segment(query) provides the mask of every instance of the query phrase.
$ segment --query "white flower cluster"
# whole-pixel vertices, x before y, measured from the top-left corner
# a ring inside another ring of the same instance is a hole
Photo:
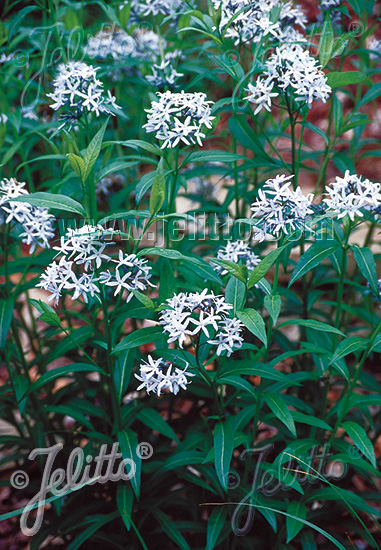
[[[264,71],[255,83],[249,83],[247,90],[250,94],[245,98],[257,105],[255,115],[263,108],[271,112],[272,97],[277,97],[280,93],[292,92],[297,102],[305,102],[310,108],[314,100],[320,100],[325,103],[331,92],[331,88],[327,83],[327,78],[315,58],[299,44],[284,44],[276,49],[266,62]]]
[[[97,68],[90,66],[83,62],[78,62],[70,61],[67,65],[61,64],[58,68],[59,73],[57,77],[53,82],[54,90],[53,94],[47,94],[54,102],[50,107],[55,110],[65,106],[68,112],[60,117],[66,123],[72,124],[81,117],[84,111],[88,111],[95,112],[97,117],[101,113],[114,115],[110,107],[117,109],[122,107],[116,105],[116,98],[108,91],[107,96],[104,94],[103,83],[97,79]],[[74,112],[71,108],[75,108]]]
[[[96,183],[96,192],[97,196],[104,194],[107,198],[111,193],[113,188],[122,188],[125,183],[125,177],[117,173],[113,173],[104,177]]]
[[[229,313],[233,306],[225,302],[224,297],[215,295],[206,289],[200,293],[180,293],[167,300],[169,308],[163,310],[160,317],[160,324],[164,326],[164,331],[169,333],[168,343],[177,341],[181,349],[187,337],[199,336],[203,333],[209,338],[208,343],[218,346],[217,355],[221,355],[222,351],[227,351],[227,357],[233,353],[233,347],[239,349],[244,339],[240,336],[242,324],[237,318],[228,318]],[[217,339],[210,339],[213,331]]]
[[[175,148],[181,141],[187,145],[198,143],[202,147],[201,139],[206,137],[202,130],[203,125],[207,128],[212,129],[212,121],[215,117],[211,115],[211,108],[209,104],[214,103],[211,101],[206,101],[206,95],[203,93],[175,93],[168,91],[163,93],[158,92],[159,100],[151,103],[151,109],[145,110],[148,114],[147,123],[143,126],[149,134],[151,132],[156,132],[156,138],[163,141],[161,148]]]
[[[262,242],[265,238],[277,236],[280,232],[287,234],[291,231],[303,228],[307,217],[314,213],[312,206],[313,194],[304,196],[299,186],[296,190],[290,189],[292,176],[278,175],[273,179],[268,179],[265,183],[264,188],[258,191],[259,198],[250,206],[253,213],[252,217],[258,219],[258,223],[255,229],[254,239],[255,238]]]
[[[100,31],[94,36],[89,38],[87,48],[87,55],[91,58],[97,58],[104,59],[111,57],[115,60],[133,55],[136,50],[136,43],[134,39],[121,29],[117,28],[112,28],[108,29],[104,29]]]
[[[145,290],[149,283],[151,267],[146,265],[146,260],[141,259],[134,254],[127,255],[120,249],[118,259],[111,258],[105,251],[107,246],[115,243],[105,240],[110,234],[101,226],[86,225],[79,229],[70,229],[61,240],[60,246],[55,248],[62,256],[58,262],[52,262],[41,276],[42,281],[37,285],[52,293],[48,300],[54,300],[54,304],[57,305],[63,290],[75,291],[72,297],[73,301],[81,296],[86,304],[89,296],[93,297],[100,292],[100,284],[115,288],[114,296],[127,289],[127,302],[133,297],[132,290]],[[99,278],[96,272],[105,264],[113,267],[113,273],[108,269],[99,273]]]
[[[253,270],[261,261],[259,257],[253,252],[248,243],[241,241],[228,241],[226,245],[220,248],[217,252],[217,259],[230,261],[237,264],[241,261],[246,266],[248,270]],[[212,263],[213,267],[220,275],[224,275],[229,272],[222,267]]]
[[[152,67],[152,74],[146,76],[147,81],[154,87],[160,90],[166,87],[172,89],[179,86],[177,80],[185,74],[179,73],[175,68],[179,58],[183,56],[180,50],[174,50],[176,51],[164,54],[164,59],[159,63],[154,63]]]
[[[241,41],[245,42],[250,41],[259,42],[262,38],[267,36],[274,40],[282,42],[289,40],[290,32],[293,34],[293,25],[303,28],[307,22],[306,16],[298,6],[294,6],[292,1],[264,0],[212,0],[216,9],[221,8],[221,13],[220,32],[226,31],[226,36],[234,39],[237,43]],[[274,8],[281,8],[277,20],[272,16],[274,12]]]
[[[363,179],[355,174],[350,175],[349,170],[347,170],[342,178],[337,176],[335,181],[326,187],[326,198],[322,201],[327,205],[328,209],[334,211],[338,214],[338,219],[348,215],[353,222],[355,216],[363,217],[363,210],[376,211],[381,205],[381,183],[374,183],[367,179]]]
[[[178,17],[185,10],[183,9],[187,7],[187,3],[182,0],[131,0],[131,10],[134,20],[140,16],[149,16],[151,15],[156,16],[158,15],[169,16],[169,15]]]
[[[137,389],[137,391],[145,388],[148,393],[152,391],[160,396],[162,390],[167,389],[176,396],[180,388],[187,390],[187,385],[192,381],[187,379],[187,377],[195,376],[194,374],[187,372],[188,363],[183,371],[166,360],[165,362],[162,358],[154,360],[151,355],[148,355],[148,362],[144,361],[140,366],[140,375],[135,374],[135,376],[141,383]]]
[[[374,38],[369,42],[368,47],[368,49],[371,50],[370,57],[371,60],[376,60],[380,61],[381,59],[381,40],[379,40],[375,38]]]
[[[30,194],[25,188],[26,182],[18,182],[15,178],[5,179],[0,181],[0,225],[4,223],[8,224],[15,221],[22,225],[23,231],[20,235],[24,244],[31,245],[29,253],[33,253],[37,246],[44,248],[50,248],[49,241],[54,237],[54,225],[55,219],[53,215],[49,213],[47,208],[37,207],[25,202],[8,202],[12,199]]]
[[[3,113],[1,113],[0,116],[0,123],[5,125],[7,123],[8,119],[7,115],[6,115]]]

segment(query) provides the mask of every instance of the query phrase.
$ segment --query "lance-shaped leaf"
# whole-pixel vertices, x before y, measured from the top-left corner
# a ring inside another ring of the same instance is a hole
[[[292,415],[281,395],[274,392],[267,391],[263,396],[266,403],[272,411],[277,418],[289,429],[294,436],[296,436],[296,429]]]
[[[371,289],[376,296],[378,296],[379,292],[377,274],[376,265],[373,253],[370,249],[365,247],[361,248],[357,245],[350,245],[353,252],[354,257],[360,271],[363,276],[369,284]]]
[[[309,271],[317,266],[326,258],[331,254],[335,252],[339,247],[336,243],[329,246],[325,243],[314,243],[301,257],[295,267],[289,282],[289,287],[298,279]]]
[[[215,426],[214,437],[214,443],[215,465],[216,471],[220,482],[223,488],[227,491],[230,464],[233,452],[234,444],[234,434],[230,422],[220,422]]]

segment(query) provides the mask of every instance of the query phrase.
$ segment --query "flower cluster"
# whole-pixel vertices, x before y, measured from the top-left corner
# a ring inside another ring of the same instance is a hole
[[[105,95],[102,82],[97,79],[97,68],[90,66],[83,62],[78,62],[70,61],[67,65],[61,64],[58,69],[59,73],[57,77],[53,82],[54,90],[53,94],[47,94],[54,102],[51,106],[52,109],[56,110],[62,107],[66,108],[67,112],[59,118],[64,121],[63,127],[67,122],[71,127],[74,122],[80,118],[85,110],[95,112],[97,117],[101,113],[114,115],[111,108],[117,109],[121,107],[116,104],[116,98],[108,91],[107,96]]]
[[[253,217],[259,219],[256,228],[255,238],[261,241],[270,236],[277,236],[279,232],[286,234],[290,232],[304,227],[306,218],[315,212],[312,207],[313,194],[304,196],[299,186],[296,190],[290,189],[292,176],[278,175],[273,179],[267,179],[263,188],[258,191],[259,197],[251,206]]]
[[[91,58],[105,59],[111,57],[115,60],[122,58],[128,57],[136,52],[136,44],[134,39],[121,29],[117,28],[111,28],[109,29],[103,29],[94,36],[89,38],[87,49],[87,55]]]
[[[162,390],[167,389],[176,396],[180,388],[186,390],[187,385],[192,381],[187,379],[187,378],[195,375],[187,371],[188,363],[183,371],[171,363],[160,358],[155,360],[151,355],[148,355],[148,362],[144,361],[140,366],[140,375],[136,374],[134,375],[141,383],[137,389],[137,391],[145,388],[148,394],[151,390],[159,396],[160,396]]]
[[[369,42],[368,47],[368,49],[372,51],[369,56],[371,60],[376,60],[380,61],[381,57],[381,40],[379,40],[375,38],[374,38]]]
[[[113,272],[108,270],[100,274],[99,281],[109,287],[115,288],[114,295],[115,296],[124,290],[128,290],[126,301],[128,302],[132,299],[134,290],[143,291],[147,288],[147,285],[153,286],[149,280],[151,276],[150,272],[152,268],[147,265],[147,260],[141,259],[135,254],[126,254],[120,249],[118,260],[111,259],[111,262],[115,263]]]
[[[226,32],[226,36],[234,39],[237,43],[241,41],[245,42],[249,41],[260,42],[261,38],[267,36],[273,40],[283,42],[288,40],[293,29],[293,25],[303,28],[307,21],[305,14],[298,6],[294,6],[292,1],[279,2],[275,0],[212,0],[216,9],[221,8],[221,13],[220,32]],[[280,7],[279,17],[276,20],[273,16],[274,8]]]
[[[376,211],[381,205],[381,183],[374,183],[367,179],[363,179],[355,174],[350,175],[349,170],[347,170],[342,178],[337,176],[335,181],[326,187],[326,198],[322,200],[327,206],[329,210],[335,211],[340,219],[347,214],[353,222],[355,216],[363,217],[363,209],[372,211]]]
[[[330,19],[331,19],[333,27],[341,27],[342,23],[342,12],[337,8],[341,5],[341,0],[321,0],[320,4],[321,10],[328,11]],[[317,17],[317,24],[324,24],[325,17],[325,13],[320,12]]]
[[[248,243],[241,241],[228,241],[226,245],[220,248],[217,252],[217,259],[229,261],[233,262],[237,264],[241,262],[246,266],[248,270],[253,270],[261,261],[259,257],[253,252]],[[213,267],[220,275],[224,275],[229,272],[222,267],[212,263]]]
[[[206,137],[202,130],[203,125],[207,128],[212,129],[212,121],[215,117],[211,115],[211,109],[210,105],[213,101],[206,101],[206,95],[203,93],[175,93],[168,91],[164,93],[156,93],[159,97],[159,101],[152,102],[151,109],[146,110],[148,114],[147,122],[144,126],[147,132],[156,132],[156,138],[163,141],[161,148],[175,148],[181,141],[187,145],[198,143],[202,147],[202,138]]]
[[[132,298],[134,290],[145,290],[149,283],[151,267],[146,265],[146,260],[140,258],[133,254],[128,255],[119,249],[118,259],[114,259],[105,252],[107,246],[114,243],[106,239],[111,231],[106,232],[102,226],[86,225],[79,229],[70,229],[61,240],[60,246],[54,247],[62,256],[58,262],[52,262],[41,276],[42,281],[37,285],[52,293],[48,300],[54,300],[54,304],[57,305],[63,290],[74,290],[73,300],[82,297],[85,303],[89,303],[88,296],[94,297],[100,293],[100,285],[115,288],[114,296],[127,290],[126,300],[128,301]],[[97,277],[97,271],[106,264],[110,269],[100,272]]]
[[[177,341],[181,349],[187,337],[201,336],[202,333],[209,339],[208,343],[212,345],[218,345],[217,356],[226,350],[229,357],[233,351],[233,347],[239,349],[244,341],[240,335],[242,324],[237,318],[228,318],[229,311],[234,307],[225,301],[224,297],[215,295],[204,288],[203,293],[179,293],[167,301],[169,307],[163,310],[160,317],[160,324],[164,326],[164,331],[169,333],[168,343]],[[213,332],[216,339],[210,339]]]
[[[168,52],[164,55],[164,59],[159,63],[154,63],[152,67],[152,74],[146,76],[147,81],[154,87],[160,90],[166,87],[173,89],[179,86],[177,80],[185,74],[179,73],[176,69],[177,62],[183,56],[180,50],[176,50],[173,52]]]
[[[183,13],[184,9],[188,5],[182,0],[131,0],[131,14],[134,22],[138,20],[140,16],[146,17],[151,15],[156,16],[160,15],[169,16],[176,19]]]
[[[280,94],[289,92],[294,94],[296,101],[306,103],[310,108],[314,100],[320,100],[325,103],[331,92],[331,88],[327,83],[327,79],[317,61],[308,51],[298,44],[285,44],[276,48],[274,53],[266,60],[263,75],[259,76],[255,83],[249,83],[247,90],[250,94],[245,98],[257,105],[255,114],[259,112],[263,107],[269,111],[271,110],[272,99]]]
[[[20,236],[25,244],[30,245],[30,253],[33,253],[37,246],[44,248],[50,248],[49,241],[54,237],[54,223],[55,219],[53,215],[49,213],[47,208],[37,207],[25,202],[8,202],[12,199],[30,194],[25,188],[26,182],[18,182],[15,178],[10,179],[4,179],[0,181],[0,225],[4,223],[9,223],[15,221],[21,224],[23,231]]]

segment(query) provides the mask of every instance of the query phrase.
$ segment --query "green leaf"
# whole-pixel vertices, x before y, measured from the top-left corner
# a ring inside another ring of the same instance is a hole
[[[152,511],[158,521],[162,531],[171,539],[175,542],[176,546],[183,550],[191,550],[187,542],[181,533],[175,522],[168,516],[163,512],[157,508]]]
[[[191,154],[187,159],[186,163],[203,162],[222,162],[228,164],[242,159],[247,160],[245,156],[229,152],[218,150],[213,150],[211,151],[198,151]]]
[[[131,476],[130,480],[132,487],[137,499],[139,500],[141,480],[141,456],[137,453],[138,447],[138,442],[136,434],[131,429],[127,429],[118,432],[118,439],[120,446],[121,452],[124,459],[132,460],[135,465],[135,474]],[[126,468],[127,473],[130,474],[131,472],[131,468]]]
[[[117,487],[117,491],[116,498],[118,510],[123,521],[128,531],[130,530],[131,526],[131,517],[132,509],[134,498],[132,489],[131,485],[127,485],[118,483]]]
[[[85,174],[86,170],[85,168],[85,164],[83,160],[80,156],[73,154],[75,153],[71,153],[67,155],[67,157],[71,166],[78,177],[83,181],[85,180]]]
[[[245,265],[241,266],[231,261],[217,259],[213,259],[211,264],[216,264],[222,267],[231,274],[244,283],[246,283],[247,277],[247,269]]]
[[[363,427],[352,421],[347,421],[342,424],[342,426],[357,447],[371,463],[376,469],[376,459],[374,450],[373,446]]]
[[[164,259],[162,262],[162,267],[160,271],[159,299],[159,303],[164,303],[167,299],[172,298],[176,290],[177,285],[173,270],[171,265],[168,260]]]
[[[178,442],[179,440],[175,432],[167,423],[163,418],[160,413],[155,410],[151,408],[144,408],[139,411],[136,416],[141,422],[151,429],[156,431],[169,438]]]
[[[378,297],[379,293],[377,274],[376,265],[373,253],[370,249],[365,247],[361,248],[357,245],[350,245],[356,262],[361,273],[369,284],[374,294]]]
[[[274,327],[276,325],[281,309],[281,297],[278,295],[266,295],[264,299],[264,304],[272,319]]]
[[[215,426],[214,435],[215,468],[220,482],[223,488],[227,491],[228,485],[229,469],[234,447],[234,434],[230,422],[220,422]]]
[[[218,385],[230,385],[234,387],[239,389],[239,390],[248,392],[250,395],[256,399],[256,395],[254,387],[247,380],[243,379],[239,376],[223,376],[222,378],[218,378]]]
[[[296,437],[296,429],[292,415],[281,395],[274,392],[267,391],[263,396],[265,401],[276,417],[290,430],[292,434]]]
[[[25,397],[50,382],[59,378],[66,376],[70,376],[74,373],[79,372],[98,372],[104,375],[104,376],[108,376],[106,372],[98,366],[91,364],[80,363],[77,363],[55,368],[43,374],[34,382],[32,384],[26,393],[23,397]]]
[[[77,537],[67,546],[67,550],[78,550],[83,544],[87,540],[95,533],[105,525],[109,523],[118,517],[118,511],[116,511],[101,517],[96,516],[92,524],[88,527]]]
[[[247,308],[242,311],[237,311],[236,315],[250,332],[260,339],[263,344],[267,347],[267,340],[266,329],[265,324],[262,317],[256,310]]]
[[[131,290],[131,291],[134,295],[146,308],[152,310],[150,311],[154,311],[157,309],[156,308],[153,302],[149,297],[142,293],[136,290]]]
[[[20,11],[16,10],[15,16],[12,19],[9,25],[8,32],[8,43],[10,43],[12,38],[15,33],[16,30],[17,32],[20,28],[21,21],[31,12],[36,9],[37,9],[37,6],[29,6],[20,10]]]
[[[355,107],[355,109],[357,109],[363,106],[377,98],[377,97],[381,95],[381,82],[379,82],[372,84],[372,85],[359,102]]]
[[[252,288],[258,281],[264,277],[278,258],[283,251],[288,245],[288,243],[270,252],[263,258],[258,266],[256,266],[250,276],[248,283],[248,289]]]
[[[325,243],[313,243],[310,247],[301,257],[295,267],[289,282],[288,287],[290,287],[294,282],[305,274],[312,269],[319,265],[321,261],[328,257],[329,255],[334,253],[340,246],[336,244],[329,246]]]
[[[339,330],[325,323],[318,321],[314,320],[296,319],[292,320],[286,321],[278,325],[277,329],[285,326],[292,325],[305,326],[303,327],[311,328],[315,330],[324,332],[328,332],[340,335],[344,337],[346,335]]]
[[[366,79],[367,75],[359,71],[339,72],[335,72],[327,73],[327,84],[333,88],[342,87],[363,82]]]
[[[165,178],[163,168],[163,158],[161,158],[156,170],[156,173],[154,178],[151,192],[149,205],[150,211],[152,218],[158,212],[159,212],[163,204],[165,197]]]
[[[152,153],[156,155],[163,156],[163,151],[158,147],[148,142],[146,142],[142,140],[126,140],[128,141],[123,141],[113,142],[117,144],[135,149],[142,149],[148,152]]]
[[[145,344],[154,342],[162,338],[163,338],[163,331],[161,326],[152,326],[139,329],[133,332],[124,338],[113,350],[112,354],[120,353],[121,351],[138,347]]]
[[[306,128],[317,134],[324,139],[325,142],[328,147],[328,138],[325,132],[322,130],[317,126],[309,122],[306,121],[304,122],[299,123]]]
[[[207,544],[205,550],[213,550],[215,547],[219,536],[226,522],[227,508],[226,506],[218,506],[213,509],[208,519],[207,532]]]
[[[176,250],[171,249],[153,248],[147,248],[139,252],[139,255],[157,255],[169,259],[176,260],[180,260],[194,264],[197,268],[196,273],[203,278],[217,282],[220,284],[223,284],[220,278],[210,266],[204,261],[202,259],[191,256],[187,256]]]
[[[306,519],[307,511],[305,504],[297,501],[292,501],[294,502],[290,502],[287,508],[287,513],[290,514],[286,517],[287,539],[287,544],[298,534],[303,527],[303,523],[296,518]]]
[[[136,351],[135,349],[130,349],[124,351],[119,354],[115,363],[114,374],[114,382],[117,390],[119,401],[121,401],[123,395],[127,389],[131,374]]]
[[[198,451],[183,451],[175,454],[171,456],[162,464],[161,469],[163,471],[169,471],[185,466],[204,463],[203,462],[205,458],[205,453]]]
[[[237,315],[237,311],[243,307],[245,299],[246,291],[245,284],[235,277],[231,276],[226,287],[225,298],[226,302],[233,305],[233,315]]]
[[[322,429],[332,431],[332,430],[331,426],[322,420],[311,415],[305,414],[301,412],[297,411],[291,411],[291,413],[295,422],[299,422],[307,425],[311,425]]]
[[[86,181],[90,174],[93,168],[95,163],[98,158],[102,147],[102,143],[105,131],[107,127],[109,118],[108,117],[100,129],[91,141],[87,148],[84,156],[84,160],[85,170],[83,176],[83,181]]]
[[[39,319],[45,322],[50,325],[59,327],[61,326],[61,322],[59,317],[52,307],[47,304],[41,300],[29,299],[29,302],[39,311],[40,315]]]
[[[23,202],[31,204],[35,206],[49,208],[53,208],[64,211],[72,212],[80,215],[86,217],[85,210],[81,204],[73,199],[64,195],[56,194],[45,192],[38,192],[12,199],[12,202]]]
[[[0,299],[0,349],[5,349],[6,340],[12,320],[13,316],[14,301],[12,297],[7,299]]]
[[[368,344],[368,340],[362,338],[356,337],[347,337],[344,341],[340,342],[335,351],[330,361],[330,365],[335,362],[349,354],[354,353],[359,350],[365,350]]]
[[[319,59],[322,67],[325,67],[331,58],[333,48],[334,38],[334,33],[330,14],[327,14],[323,25],[322,32],[320,37],[319,48]]]
[[[287,376],[266,364],[255,361],[247,360],[233,361],[229,366],[222,367],[215,380],[219,380],[219,377],[224,377],[232,375],[248,375],[262,377],[262,378],[284,382],[287,381]]]

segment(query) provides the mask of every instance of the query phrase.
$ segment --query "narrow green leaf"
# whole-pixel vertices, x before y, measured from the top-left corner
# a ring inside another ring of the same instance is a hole
[[[326,66],[330,59],[332,54],[334,39],[334,33],[330,14],[327,14],[325,18],[319,43],[319,58],[322,68]]]
[[[287,539],[287,544],[292,540],[293,540],[303,527],[303,523],[298,519],[294,518],[306,519],[307,511],[305,504],[297,501],[292,501],[294,502],[290,502],[287,508],[287,513],[290,514],[286,517]]]
[[[255,268],[251,274],[248,283],[248,288],[250,289],[264,277],[278,258],[283,251],[288,245],[288,243],[268,253],[261,261],[259,265],[255,267]]]
[[[12,297],[7,299],[0,299],[0,349],[4,349],[5,347],[6,340],[12,320],[13,315],[14,301]]]
[[[264,304],[272,319],[274,327],[276,325],[281,309],[281,297],[278,295],[266,295],[264,299]]]
[[[292,415],[281,395],[274,392],[267,391],[263,396],[265,401],[276,417],[290,430],[292,434],[296,437],[296,429]]]
[[[330,361],[330,365],[336,362],[340,359],[351,353],[355,353],[357,351],[366,349],[368,344],[368,340],[358,337],[347,337],[346,339],[339,343]]]
[[[67,155],[67,157],[71,166],[78,177],[83,181],[85,180],[85,172],[86,174],[85,164],[83,160],[80,156],[73,154],[75,153],[71,153]]]
[[[131,526],[131,516],[134,497],[131,485],[123,484],[119,483],[117,487],[117,491],[116,498],[118,510],[123,521],[128,531],[130,530]]]
[[[81,204],[73,199],[64,195],[45,192],[38,192],[12,199],[12,202],[23,202],[31,204],[35,206],[49,208],[71,212],[79,214],[84,217],[86,217],[85,210]]]
[[[141,457],[138,453],[138,442],[136,434],[131,429],[127,429],[118,432],[118,439],[123,459],[132,460],[135,465],[135,473],[130,479],[131,484],[136,497],[139,501],[141,479]],[[131,467],[126,467],[127,474],[131,474]]]
[[[345,337],[345,334],[339,330],[325,323],[315,320],[297,319],[286,321],[278,325],[277,329],[285,326],[292,325],[297,325],[306,327],[314,329],[318,331],[335,333]]]
[[[361,107],[374,100],[381,95],[381,82],[379,82],[372,84],[372,85],[359,102],[355,107],[355,109],[357,109]]]
[[[83,181],[85,181],[89,176],[100,153],[102,145],[103,137],[108,124],[108,118],[101,127],[100,129],[91,141],[86,150],[84,157],[84,162],[85,170],[83,176]]]
[[[172,428],[163,418],[160,413],[155,410],[151,408],[144,408],[139,411],[136,416],[140,421],[151,429],[156,431],[167,437],[172,440],[179,441],[178,437]]]
[[[150,211],[152,218],[158,212],[159,212],[163,204],[165,197],[165,177],[163,167],[163,158],[161,158],[156,170],[156,173],[154,178],[151,192],[149,205]]]
[[[373,253],[370,249],[365,247],[361,248],[357,245],[350,245],[356,262],[361,273],[369,284],[374,294],[377,296],[379,295],[378,281],[377,276],[376,264]]]
[[[67,550],[78,550],[83,544],[87,540],[95,533],[105,525],[118,517],[118,512],[116,511],[99,518],[100,517],[96,516],[92,524],[88,527],[77,537],[67,546]]]
[[[262,317],[256,310],[247,308],[242,311],[237,311],[236,315],[250,332],[260,339],[263,344],[267,347],[267,340],[266,329],[265,324]]]
[[[121,351],[138,347],[144,344],[155,342],[163,337],[163,331],[161,326],[152,326],[139,329],[133,332],[127,336],[114,348],[112,353],[115,354],[121,352]]]
[[[76,363],[61,367],[55,368],[41,375],[30,387],[23,397],[25,397],[50,382],[62,377],[70,376],[74,373],[79,372],[98,372],[106,376],[108,375],[104,370],[97,366],[92,364]]]
[[[334,71],[327,74],[327,84],[333,88],[348,86],[349,85],[363,82],[366,79],[367,75],[359,71],[337,72]]]
[[[290,287],[296,280],[300,278],[309,271],[317,266],[326,258],[331,254],[332,254],[340,247],[336,244],[329,246],[325,243],[313,243],[310,247],[301,257],[295,267],[289,282],[288,287]]]
[[[235,277],[231,276],[226,287],[225,296],[226,302],[233,305],[233,315],[237,315],[237,313],[243,306],[245,301],[246,289],[245,284]]]
[[[227,510],[226,506],[221,506],[219,507],[215,507],[210,515],[208,520],[207,531],[207,544],[205,550],[213,550],[215,547],[219,536],[225,524],[226,520]]]
[[[214,435],[215,468],[220,482],[223,488],[227,491],[230,463],[233,452],[234,434],[230,422],[220,422],[215,426]]]
[[[168,537],[174,541],[177,547],[178,547],[182,550],[191,550],[187,542],[181,533],[175,522],[167,515],[159,509],[157,507],[153,512],[157,519],[161,528],[162,532],[166,533]]]
[[[368,437],[364,429],[360,425],[356,423],[351,421],[347,421],[342,424],[342,426],[357,447],[371,463],[376,469],[376,461],[375,452],[372,443]]]

